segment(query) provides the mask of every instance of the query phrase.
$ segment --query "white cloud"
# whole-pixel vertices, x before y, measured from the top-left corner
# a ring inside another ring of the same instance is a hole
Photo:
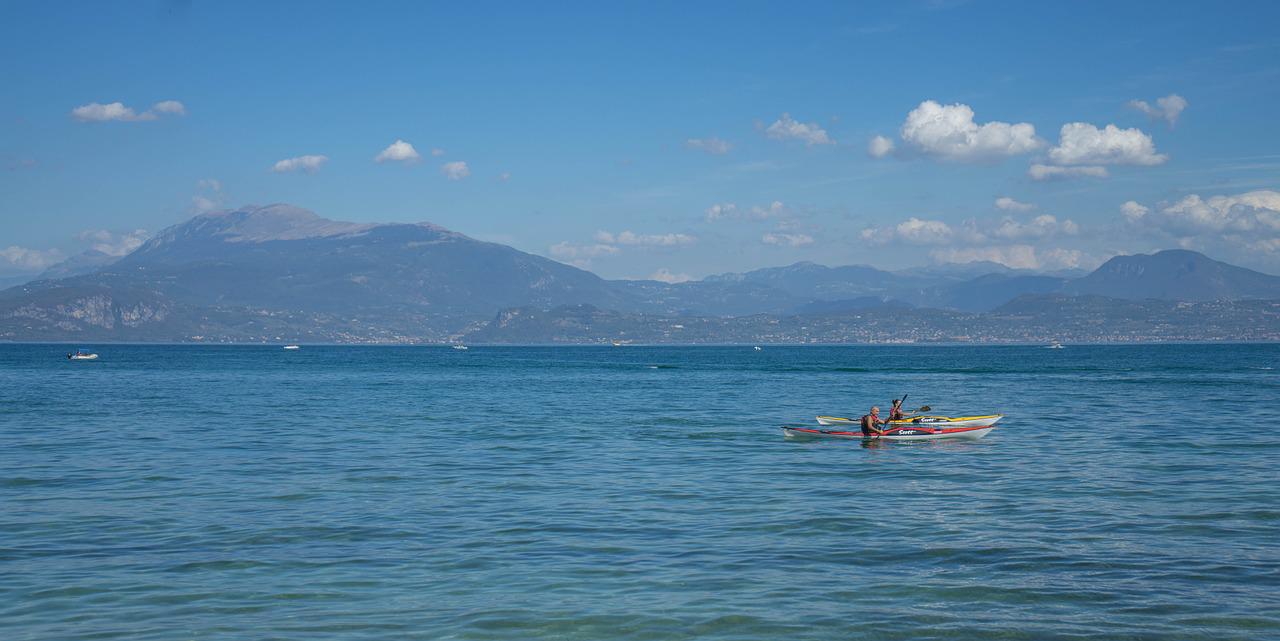
[[[1066,124],[1061,128],[1058,146],[1049,150],[1049,157],[1056,165],[1103,165],[1112,164],[1149,166],[1164,163],[1167,159],[1167,155],[1157,154],[1151,137],[1137,128],[1121,129],[1109,123],[1102,130],[1089,123],[1076,122]]]
[[[471,172],[466,162],[462,161],[453,161],[442,164],[440,170],[444,176],[449,180],[454,181],[461,180],[469,176]]]
[[[811,244],[815,241],[811,236],[801,233],[792,233],[770,232],[762,235],[762,242],[771,245],[795,247],[799,247]]]
[[[673,273],[667,268],[660,268],[648,276],[648,280],[653,280],[671,284],[686,282],[692,280],[691,276],[681,273]]]
[[[913,145],[923,153],[943,159],[960,161],[988,159],[1027,153],[1041,147],[1043,143],[1035,134],[1034,126],[1028,123],[1011,124],[997,121],[980,124],[975,123],[973,110],[966,104],[943,105],[928,99],[909,113],[900,130],[902,140]]]
[[[953,234],[951,227],[944,222],[933,220],[924,220],[912,217],[896,226],[895,231],[896,237],[909,242],[927,244],[941,243],[950,240]]]
[[[21,272],[39,271],[47,268],[65,259],[65,255],[57,249],[41,250],[33,249],[17,246],[10,246],[0,250],[0,264],[12,271]]]
[[[788,113],[783,113],[780,119],[771,124],[765,131],[768,137],[779,140],[786,140],[791,139],[803,141],[808,146],[818,145],[835,144],[834,140],[829,137],[828,133],[816,123],[803,123],[793,120]]]
[[[686,140],[685,146],[690,149],[698,150],[714,155],[722,155],[728,153],[732,148],[732,144],[724,140],[714,137],[701,139],[695,138]]]
[[[100,122],[113,121],[136,122],[157,120],[158,114],[182,116],[186,114],[185,106],[180,102],[172,100],[167,100],[156,103],[148,110],[140,113],[118,101],[104,104],[94,102],[74,108],[71,112],[72,117],[81,122]]]
[[[620,245],[654,247],[667,247],[693,244],[697,241],[696,237],[687,234],[675,233],[644,235],[626,231],[616,234],[605,231],[597,231],[594,239],[599,243],[609,245]]]
[[[416,162],[420,160],[421,156],[411,144],[398,138],[397,140],[383,150],[376,156],[374,160],[379,163],[391,161],[410,163]]]
[[[572,244],[567,241],[563,241],[549,247],[550,255],[560,258],[572,259],[581,258],[592,258],[601,256],[617,254],[620,250],[614,246],[605,244],[579,245]]]
[[[1273,236],[1280,235],[1280,191],[1260,190],[1232,196],[1220,195],[1204,199],[1198,195],[1192,194],[1174,203],[1160,207],[1159,212],[1166,221],[1174,223],[1176,229],[1189,232],[1234,232]]]
[[[167,100],[155,103],[152,107],[152,111],[159,114],[186,116],[186,109],[184,104],[175,100]]]
[[[1138,222],[1150,212],[1149,208],[1131,200],[1124,203],[1120,207],[1122,215],[1130,222]]]
[[[1069,219],[1059,222],[1054,215],[1043,214],[1034,218],[1029,222],[1023,223],[1011,218],[1005,218],[990,232],[991,236],[1011,240],[1036,239],[1062,235],[1076,235],[1079,230],[1078,225]]]
[[[1205,198],[1195,193],[1171,203],[1162,203],[1151,209],[1133,201],[1126,202],[1120,209],[1128,221],[1165,234],[1183,247],[1220,243],[1226,243],[1240,250],[1272,255],[1280,252],[1280,191],[1258,190],[1234,195],[1216,195]]]
[[[878,228],[868,228],[861,231],[861,238],[865,241],[881,244],[896,240],[916,244],[925,244],[938,245],[950,242],[956,234],[952,227],[943,221],[922,219],[915,217],[911,217],[895,226]]]
[[[704,211],[706,221],[711,222],[719,220],[735,220],[758,221],[783,218],[789,215],[789,209],[780,201],[774,201],[766,206],[753,206],[747,209],[742,209],[732,203],[721,203],[713,205]]]
[[[133,251],[142,245],[149,237],[149,233],[141,228],[130,232],[116,233],[105,230],[84,230],[78,236],[79,240],[90,243],[92,249],[111,256],[123,256]]]
[[[1016,200],[1010,197],[1000,197],[995,200],[995,207],[1000,210],[1007,211],[1024,212],[1034,210],[1036,205],[1028,203],[1024,203]]]
[[[621,252],[623,247],[638,247],[643,248],[684,246],[693,244],[698,240],[694,236],[678,233],[656,234],[637,234],[629,230],[614,234],[604,230],[595,232],[593,244],[577,245],[564,240],[548,248],[550,255],[558,259],[583,268],[589,267],[592,259],[604,256],[615,255]]]
[[[1080,250],[1056,248],[1040,250],[1024,243],[1006,246],[951,248],[935,250],[929,254],[937,263],[964,263],[980,261],[986,261],[998,263],[1014,269],[1062,269],[1079,268],[1085,264],[1086,257]]]
[[[310,174],[316,173],[322,165],[329,160],[327,156],[321,155],[305,155],[284,159],[276,162],[272,167],[272,171],[279,173],[298,171],[303,171]]]
[[[446,151],[440,148],[433,148],[430,152],[433,157],[439,157],[445,155]]]
[[[106,104],[92,103],[74,108],[70,113],[74,118],[82,122],[125,121],[136,121],[150,119],[155,119],[154,115],[149,118],[143,118],[131,108],[127,107],[120,102]]]
[[[1007,241],[1040,241],[1058,237],[1078,235],[1080,227],[1072,220],[1060,220],[1053,215],[1042,214],[1024,222],[1009,216],[998,219],[976,220],[970,219],[957,224],[949,224],[943,221],[911,217],[895,225],[862,229],[860,236],[864,242],[883,245],[893,242],[912,247],[932,246],[947,250],[984,250]]]
[[[200,179],[197,183],[197,194],[192,197],[192,212],[200,214],[215,210],[221,207],[224,201],[222,185],[216,178]]]
[[[735,217],[737,213],[737,205],[732,203],[718,203],[708,207],[705,211],[705,219],[709,222],[723,219],[727,219]]]
[[[868,143],[867,153],[874,158],[882,158],[892,153],[895,147],[895,143],[889,138],[879,135],[875,135]]]
[[[1165,120],[1171,129],[1175,125],[1180,115],[1188,106],[1188,102],[1182,97],[1176,94],[1172,94],[1157,99],[1155,108],[1143,100],[1130,100],[1128,106],[1141,112],[1153,119]]]
[[[1066,167],[1038,164],[1031,164],[1027,175],[1036,181],[1047,181],[1083,177],[1106,178],[1109,174],[1105,167],[1097,166],[1080,166]]]

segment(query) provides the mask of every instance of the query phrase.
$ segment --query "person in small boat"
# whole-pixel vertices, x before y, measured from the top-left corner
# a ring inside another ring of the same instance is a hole
[[[864,436],[880,435],[884,432],[876,426],[884,426],[886,422],[879,415],[880,409],[877,405],[870,408],[870,413],[861,417],[861,430]]]
[[[901,406],[902,406],[903,399],[894,399],[892,402],[892,407],[889,413],[889,420],[894,421],[903,420],[909,415],[915,413],[910,411],[904,412]]]

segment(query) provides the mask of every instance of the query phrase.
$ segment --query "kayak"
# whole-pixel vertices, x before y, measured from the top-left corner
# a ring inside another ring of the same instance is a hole
[[[921,426],[925,425],[947,427],[978,427],[991,426],[998,422],[1004,416],[999,414],[991,415],[954,417],[928,415],[922,416],[914,416],[895,421],[888,421],[889,426]],[[816,419],[820,426],[860,426],[860,419],[830,416],[817,416]]]
[[[864,435],[860,431],[843,431],[783,426],[784,436],[788,438],[836,438],[878,440],[909,441],[952,439],[980,439],[996,428],[993,424],[986,426],[933,428],[929,427],[890,427],[880,435]]]

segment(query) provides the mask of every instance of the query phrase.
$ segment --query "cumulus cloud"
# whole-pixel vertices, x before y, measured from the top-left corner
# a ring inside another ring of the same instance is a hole
[[[1038,250],[1030,245],[1017,244],[1005,246],[951,248],[934,250],[930,254],[931,258],[939,263],[964,263],[982,261],[994,262],[1016,269],[1065,269],[1078,268],[1084,265],[1085,256],[1080,250],[1056,248]]]
[[[149,237],[149,233],[141,228],[133,231],[117,233],[106,230],[84,230],[78,236],[79,240],[89,243],[91,249],[111,256],[123,256],[130,253],[142,245]]]
[[[1005,211],[1024,212],[1034,210],[1036,205],[1028,203],[1024,203],[1016,200],[1010,197],[1000,197],[995,200],[995,208]]]
[[[863,229],[860,237],[865,241],[881,244],[887,243],[895,240],[915,244],[935,245],[949,243],[956,235],[956,231],[944,221],[922,219],[915,217],[911,217],[894,226]]]
[[[1172,224],[1175,229],[1188,232],[1223,232],[1250,233],[1273,236],[1280,235],[1280,191],[1259,190],[1237,195],[1219,195],[1206,198],[1193,194],[1159,208],[1160,216]]]
[[[1152,119],[1165,120],[1171,129],[1175,125],[1180,115],[1188,106],[1188,102],[1182,97],[1177,94],[1172,94],[1157,99],[1154,107],[1145,101],[1141,100],[1130,100],[1128,106],[1145,114]]]
[[[695,236],[679,233],[655,234],[647,235],[626,231],[616,234],[605,231],[597,231],[594,239],[599,243],[607,245],[621,245],[655,247],[667,247],[694,244],[697,240]]]
[[[1009,240],[1037,239],[1063,235],[1076,235],[1079,230],[1078,225],[1069,219],[1059,222],[1055,216],[1044,214],[1024,223],[1011,218],[1004,218],[988,233],[992,236]]]
[[[182,102],[174,100],[167,100],[155,103],[152,107],[152,111],[158,114],[186,116],[186,109]]]
[[[1147,207],[1134,201],[1128,201],[1121,206],[1121,213],[1130,223],[1174,239],[1180,246],[1187,247],[1225,243],[1237,249],[1265,254],[1273,259],[1280,251],[1280,191],[1256,190],[1239,194],[1204,196],[1192,194],[1172,202],[1163,202],[1154,207]]]
[[[888,137],[877,135],[869,140],[867,151],[868,155],[875,158],[882,158],[891,154],[895,147],[895,143]]]
[[[1167,160],[1167,156],[1156,152],[1152,137],[1136,128],[1121,129],[1110,123],[1101,129],[1089,123],[1076,122],[1063,125],[1060,132],[1059,145],[1049,150],[1049,159],[1056,165],[1135,165],[1148,166],[1162,164]]]
[[[1109,174],[1105,167],[1097,166],[1080,166],[1066,167],[1038,164],[1032,164],[1028,171],[1028,176],[1036,181],[1050,181],[1083,177],[1106,178]]]
[[[579,245],[564,241],[550,247],[549,251],[552,256],[563,261],[585,268],[591,265],[591,259],[620,253],[623,247],[650,248],[670,248],[691,245],[697,242],[697,238],[691,235],[679,233],[655,234],[638,234],[629,230],[617,233],[602,230],[595,233],[592,244]]]
[[[732,148],[732,144],[724,140],[714,137],[708,138],[693,138],[686,140],[685,146],[689,149],[698,150],[714,155],[722,155],[728,153]]]
[[[616,254],[620,251],[617,247],[605,244],[579,245],[573,244],[567,241],[563,241],[549,247],[549,252],[551,256],[557,259],[574,265],[581,268],[588,268],[594,258]]]
[[[673,273],[667,268],[660,268],[648,276],[648,280],[653,280],[671,284],[686,282],[692,280],[691,276],[681,273]]]
[[[186,115],[185,106],[180,102],[173,100],[168,100],[155,103],[150,109],[140,113],[118,101],[104,104],[95,102],[80,106],[71,110],[71,116],[79,122],[100,122],[113,121],[136,122],[157,120],[160,115],[170,115],[181,116]]]
[[[707,222],[713,222],[723,220],[761,221],[771,219],[779,219],[789,215],[789,209],[780,201],[774,201],[766,206],[753,206],[749,208],[739,208],[735,203],[718,203],[707,208],[704,213]]]
[[[951,227],[944,222],[933,220],[924,220],[912,217],[895,226],[895,232],[896,238],[913,243],[932,244],[945,242],[950,240],[953,234]]]
[[[1120,208],[1121,212],[1125,219],[1131,222],[1138,222],[1150,212],[1149,208],[1131,200],[1122,204]]]
[[[811,236],[801,233],[768,232],[764,234],[761,239],[763,243],[770,245],[794,247],[799,247],[811,244],[815,241]]]
[[[380,152],[374,159],[377,163],[394,162],[412,163],[420,161],[421,157],[412,144],[400,139],[398,139]]]
[[[43,270],[65,259],[65,255],[57,249],[41,250],[12,245],[0,250],[0,267],[5,267],[6,271],[19,272],[30,272]]]
[[[442,164],[440,170],[447,179],[452,181],[461,180],[469,176],[471,172],[466,162],[462,161],[453,161]]]
[[[324,164],[329,160],[327,156],[321,155],[305,155],[284,159],[276,162],[272,167],[272,171],[278,173],[301,171],[311,174],[316,173],[320,168]]]
[[[208,178],[197,181],[197,193],[192,198],[192,212],[200,214],[219,209],[225,200],[222,189],[222,184],[216,179]]]
[[[434,157],[439,157],[445,155],[446,151],[440,148],[433,148],[430,153]]]
[[[816,123],[802,123],[795,120],[787,113],[783,113],[781,117],[764,131],[769,138],[780,140],[798,140],[804,142],[807,146],[835,144],[834,140]]]
[[[1013,124],[995,121],[979,124],[975,122],[973,109],[964,104],[943,105],[928,99],[909,113],[900,130],[901,139],[928,155],[947,160],[962,161],[991,159],[1027,153],[1041,147],[1043,143],[1035,134],[1034,126],[1028,123]]]

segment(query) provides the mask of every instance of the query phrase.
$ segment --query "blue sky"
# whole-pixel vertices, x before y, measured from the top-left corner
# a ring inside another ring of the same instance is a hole
[[[1280,126],[1273,116],[1280,94],[1280,6],[1275,3],[1029,3],[973,1],[884,3],[707,3],[457,4],[423,3],[5,3],[0,10],[0,256],[0,276],[32,272],[89,247],[123,253],[145,236],[210,208],[288,202],[332,218],[359,221],[426,221],[591,269],[605,277],[678,279],[808,260],[829,264],[865,263],[887,268],[983,259],[1042,270],[1094,266],[1111,255],[1185,246],[1231,262],[1280,274]]]

